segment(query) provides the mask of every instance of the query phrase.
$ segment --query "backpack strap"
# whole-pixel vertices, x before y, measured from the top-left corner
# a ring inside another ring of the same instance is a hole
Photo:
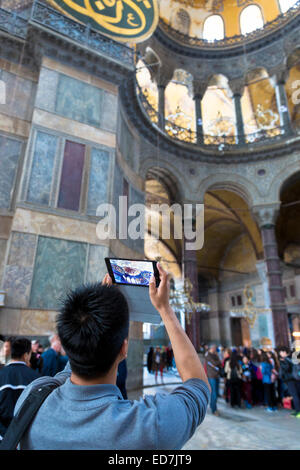
[[[42,404],[52,391],[60,385],[54,384],[42,386],[32,391],[24,401],[16,416],[12,420],[0,444],[0,450],[16,450],[17,447],[21,439],[33,420],[35,416]]]

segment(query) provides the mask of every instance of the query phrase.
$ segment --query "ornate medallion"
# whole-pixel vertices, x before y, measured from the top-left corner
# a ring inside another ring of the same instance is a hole
[[[76,20],[88,25],[102,33],[116,40],[126,42],[139,42],[149,37],[157,26],[158,20],[158,11],[157,0],[48,0],[49,3],[60,11]]]

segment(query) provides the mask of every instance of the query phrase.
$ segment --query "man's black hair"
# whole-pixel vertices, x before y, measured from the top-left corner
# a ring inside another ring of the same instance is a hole
[[[14,359],[20,359],[25,353],[29,353],[31,350],[31,341],[26,338],[13,338],[11,342],[11,358]]]
[[[80,377],[95,378],[106,374],[116,360],[124,341],[128,337],[129,327],[129,313],[127,301],[116,286],[106,286],[96,283],[81,286],[69,293],[57,317],[57,330],[63,347],[69,359],[72,371]]]
[[[290,354],[290,351],[288,347],[284,346],[280,346],[278,349],[279,354],[281,350],[282,351],[283,351],[287,353],[288,354]]]

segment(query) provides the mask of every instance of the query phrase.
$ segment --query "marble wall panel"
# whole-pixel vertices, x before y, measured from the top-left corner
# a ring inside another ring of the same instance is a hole
[[[89,178],[88,200],[87,203],[87,213],[90,215],[95,215],[98,205],[105,202],[108,202],[108,189],[109,177],[110,159],[110,155],[107,150],[101,149],[92,148],[91,153],[90,173]]]
[[[33,266],[37,240],[37,236],[23,233],[12,233],[7,262],[4,272],[2,287],[6,294],[6,298],[5,305],[12,307],[27,307],[29,301],[30,291],[33,273]]]
[[[49,205],[55,158],[58,140],[58,137],[42,132],[38,132],[36,136],[33,160],[27,197],[27,201],[46,205]]]
[[[100,89],[92,86],[80,81],[64,75],[60,74],[58,83],[56,100],[55,111],[59,114],[74,120],[76,120],[93,126],[100,127],[101,121],[101,112],[104,92]]]
[[[104,93],[103,103],[101,113],[101,127],[112,132],[116,132],[117,122],[117,96],[113,94],[106,91]]]
[[[30,301],[30,308],[45,309],[58,309],[60,304],[60,299],[65,296],[67,291],[76,287],[84,282],[87,248],[87,244],[56,239],[55,238],[39,237]]]
[[[21,233],[14,232],[12,235],[9,254],[7,264],[10,265],[17,265],[25,267],[32,267],[34,263],[34,258],[36,247],[37,239],[36,235]]]
[[[6,296],[5,305],[12,307],[27,307],[29,301],[31,281],[32,281],[33,269],[32,267],[26,267],[15,265],[10,265],[5,268],[3,283],[2,288],[6,292]]]
[[[104,258],[108,256],[109,249],[106,247],[94,245],[89,245],[89,255],[86,282],[101,282],[103,278],[107,271],[106,265],[104,259]]]
[[[29,335],[49,335],[53,334],[56,330],[55,320],[58,313],[54,311],[26,310],[21,310],[20,313],[20,318],[19,329],[18,334],[26,336]]]
[[[1,285],[4,268],[5,258],[7,242],[8,241],[4,239],[0,239],[0,285]]]
[[[14,183],[22,146],[22,143],[19,141],[0,136],[0,150],[1,148],[0,157],[0,208],[9,209],[11,204],[12,196],[14,188]]]
[[[77,122],[43,110],[35,109],[34,112],[32,122],[36,125],[48,128],[58,132],[62,132],[70,137],[73,136],[76,138],[81,137],[88,141],[113,148],[115,147],[116,137],[113,133],[82,123]]]
[[[96,231],[96,223],[88,222],[74,218],[68,218],[51,214],[17,208],[13,221],[12,230],[20,232],[36,234],[69,240],[79,241],[94,244],[108,245],[108,241],[100,241],[97,236]]]
[[[6,100],[5,104],[0,104],[0,111],[10,116],[14,116],[25,120],[30,121],[32,114],[34,97],[35,97],[36,84],[30,80],[21,77],[4,70],[0,70],[0,79],[6,84]]]
[[[51,112],[55,112],[56,92],[58,84],[59,73],[55,71],[43,67],[40,73],[39,82],[36,97],[35,106],[41,109]]]

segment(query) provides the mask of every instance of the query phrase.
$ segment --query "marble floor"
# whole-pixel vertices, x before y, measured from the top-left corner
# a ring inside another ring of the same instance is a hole
[[[300,419],[291,416],[289,410],[280,410],[271,414],[266,411],[263,407],[254,408],[250,410],[242,409],[232,409],[223,399],[219,399],[218,402],[219,417],[212,415],[209,409],[204,421],[198,428],[194,435],[185,445],[183,450],[300,450]],[[146,375],[145,388],[141,391],[129,392],[129,398],[133,399],[137,398],[143,394],[153,394],[163,392],[171,392],[176,386],[175,381],[180,382],[179,376],[175,372],[171,374],[165,374],[164,380],[165,384],[160,385],[160,377],[158,380],[158,385],[151,386],[155,378],[150,374]]]

